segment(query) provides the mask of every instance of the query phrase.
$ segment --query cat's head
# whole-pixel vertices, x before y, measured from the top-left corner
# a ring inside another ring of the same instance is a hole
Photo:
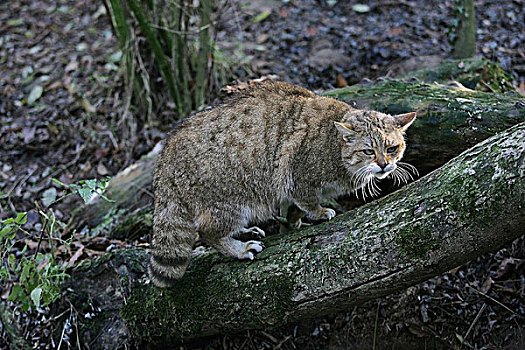
[[[405,131],[413,122],[416,116],[415,112],[391,116],[375,111],[355,110],[346,114],[341,122],[335,122],[335,126],[340,134],[342,142],[342,159],[345,166],[354,176],[356,187],[364,187],[375,179],[382,179],[392,174],[395,179],[404,182],[408,180],[403,172],[407,170],[400,168],[398,162],[403,156],[406,146],[404,135]]]

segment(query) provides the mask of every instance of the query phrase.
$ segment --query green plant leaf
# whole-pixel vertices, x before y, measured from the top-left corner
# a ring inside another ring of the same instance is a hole
[[[49,187],[43,194],[42,201],[44,206],[47,207],[53,203],[56,199],[57,195],[57,190],[53,187]]]
[[[30,295],[31,297],[31,299],[37,308],[40,307],[41,297],[42,293],[42,289],[43,288],[39,287],[32,290]]]
[[[76,190],[80,196],[81,196],[85,203],[86,203],[91,199],[93,192],[91,189],[87,188],[80,188]]]
[[[15,301],[22,290],[22,287],[18,284],[16,284],[12,286],[12,287],[7,300],[10,301]]]
[[[15,223],[21,225],[22,225],[26,224],[27,220],[27,212],[21,212],[23,213],[19,213],[15,219]]]
[[[15,256],[14,254],[10,254],[9,257],[9,265],[10,269],[14,271],[15,269]]]
[[[43,91],[43,87],[41,85],[37,85],[33,87],[27,99],[27,103],[31,105],[42,96]]]
[[[23,300],[22,307],[22,311],[27,312],[29,310],[30,304],[28,301],[29,300]]]
[[[96,187],[97,181],[96,179],[92,179],[88,180],[85,180],[85,185],[90,189],[94,191],[95,189],[96,191]]]
[[[0,230],[0,240],[1,240],[8,234],[12,231],[12,226],[10,225],[5,227]]]
[[[23,283],[30,278],[31,269],[35,267],[33,263],[30,261],[22,259],[21,263],[23,266],[21,274],[19,279],[20,283]]]

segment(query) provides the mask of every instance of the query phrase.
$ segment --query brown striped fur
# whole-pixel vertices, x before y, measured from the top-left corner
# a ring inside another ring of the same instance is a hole
[[[330,219],[336,214],[333,210],[319,206],[323,198],[336,196],[368,186],[374,180],[395,172],[396,162],[402,157],[405,147],[403,132],[414,119],[414,113],[394,117],[377,112],[357,110],[342,102],[330,98],[320,97],[303,88],[285,83],[268,83],[253,88],[212,109],[197,114],[185,120],[166,142],[158,161],[154,176],[155,205],[153,247],[149,274],[156,286],[167,287],[184,274],[198,232],[203,241],[217,249],[221,254],[240,259],[251,259],[263,249],[263,244],[256,240],[245,242],[238,239],[242,234],[257,238],[264,237],[264,232],[257,227],[247,228],[248,223],[267,220],[282,203],[294,203],[312,219]],[[397,153],[387,153],[386,148],[398,145]],[[374,156],[363,153],[364,149],[374,149]],[[385,172],[379,172],[381,163],[386,164]]]

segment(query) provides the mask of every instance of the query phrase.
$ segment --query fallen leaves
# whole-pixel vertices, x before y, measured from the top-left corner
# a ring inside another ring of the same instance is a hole
[[[369,6],[365,4],[361,4],[357,3],[359,4],[355,4],[352,6],[352,10],[357,13],[364,14],[362,13],[366,13],[370,11],[370,6]]]
[[[35,103],[42,95],[43,91],[43,87],[41,85],[37,85],[33,87],[27,98],[27,103],[31,105]]]
[[[56,201],[57,197],[57,192],[56,188],[52,187],[49,188],[43,192],[42,198],[42,202],[45,207],[49,207],[50,205]]]
[[[269,17],[272,12],[272,10],[270,9],[266,9],[266,10],[262,12],[253,18],[251,22],[254,23],[262,22],[263,21]]]

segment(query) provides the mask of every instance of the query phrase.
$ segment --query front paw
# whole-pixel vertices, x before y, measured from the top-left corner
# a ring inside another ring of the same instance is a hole
[[[330,208],[321,208],[316,212],[314,213],[309,215],[310,218],[314,220],[331,220],[336,214],[335,210],[334,210]]]
[[[336,211],[330,208],[323,208],[324,214],[326,220],[330,220],[336,216]]]
[[[242,241],[253,239],[261,239],[265,237],[265,232],[257,226],[252,226],[254,227],[246,228],[241,228],[241,230],[233,235],[233,237],[234,237],[241,240]]]

